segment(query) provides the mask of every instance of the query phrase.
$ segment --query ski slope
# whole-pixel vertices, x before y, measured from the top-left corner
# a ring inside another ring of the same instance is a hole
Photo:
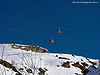
[[[8,62],[14,66],[22,75],[39,75],[39,68],[43,68],[41,69],[45,70],[45,75],[78,75],[76,74],[81,75],[85,75],[81,72],[82,70],[80,68],[73,66],[73,64],[78,62],[78,63],[82,65],[81,63],[85,63],[84,62],[88,64],[89,65],[85,67],[90,71],[86,74],[89,75],[100,75],[99,72],[100,74],[100,68],[99,61],[96,59],[91,59],[87,58],[90,60],[86,60],[88,59],[82,56],[78,56],[69,54],[65,54],[51,53],[40,53],[29,51],[27,51],[19,49],[15,49],[11,47],[11,44],[0,44],[0,59],[4,60]],[[1,63],[0,66],[0,75],[16,75],[16,71],[15,73],[11,68],[8,68],[4,66]],[[64,67],[61,65],[65,62],[69,62],[70,68]],[[94,62],[96,63],[95,68],[93,68],[93,64],[92,64],[88,61]],[[32,71],[32,73],[28,73],[27,70],[27,69],[31,69]],[[19,70],[21,68],[24,70]]]

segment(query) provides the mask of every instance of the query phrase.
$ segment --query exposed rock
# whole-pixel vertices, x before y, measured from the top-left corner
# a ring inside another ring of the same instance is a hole
[[[81,72],[85,75],[90,71],[87,69],[85,70],[84,70]]]
[[[55,56],[58,57],[58,55]]]
[[[69,58],[61,57],[59,57],[59,59],[63,59],[70,60]]]
[[[45,71],[48,71],[48,69],[44,68]]]
[[[66,63],[65,61],[62,65],[62,67],[69,68],[70,68],[70,62],[68,60]]]
[[[12,48],[16,49],[27,50],[25,51],[30,51],[30,50],[34,52],[45,53],[51,53],[46,49],[42,48],[38,46],[26,46],[22,45],[12,44],[12,46],[11,44]]]
[[[17,73],[14,75],[22,75],[18,73]]]
[[[92,67],[95,69],[97,68],[93,65]]]
[[[77,75],[81,75],[82,74],[74,73]]]
[[[26,71],[29,73],[32,73],[32,71],[29,67]]]
[[[19,68],[19,71],[23,71],[24,69],[23,68]]]
[[[45,69],[40,68],[37,70],[41,71],[37,74],[41,75],[45,75],[46,70],[47,71],[46,67]]]
[[[87,67],[90,66],[86,63],[84,62],[82,63],[81,63],[84,67],[87,66]]]
[[[77,62],[73,64],[72,65],[81,69],[83,71],[80,71],[84,74],[88,73],[89,71],[90,70],[86,69],[87,68],[79,64],[79,62]]]
[[[86,59],[93,65],[96,65],[96,62],[94,62],[90,61],[87,57]]]
[[[60,65],[57,65],[58,68]]]
[[[83,59],[80,60],[83,61]]]
[[[72,54],[73,58],[74,57],[76,56]]]
[[[6,67],[9,68],[10,68],[14,71],[17,72],[18,75],[23,75],[18,71],[17,70],[14,66],[11,66],[13,65],[8,62],[4,60],[0,59],[0,64],[1,64]]]
[[[100,59],[99,62],[100,64]]]

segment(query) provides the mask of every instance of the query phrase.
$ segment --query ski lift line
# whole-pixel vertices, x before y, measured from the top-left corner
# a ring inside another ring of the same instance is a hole
[[[33,35],[35,36],[36,35],[44,37],[50,37],[48,36],[47,36],[40,34],[27,32],[18,30],[7,28],[5,28],[1,27],[4,29],[14,31],[23,33]]]
[[[60,27],[63,29],[73,31],[80,32],[81,33],[93,35],[97,35],[98,34],[86,33],[82,31],[72,29]]]
[[[16,29],[4,28],[2,26],[3,29],[14,31],[20,32],[33,35],[33,33],[31,33],[23,31],[15,30]],[[0,28],[1,28],[1,27],[0,27]]]
[[[53,37],[53,38],[65,40],[75,41],[80,42],[93,43],[100,43],[100,42],[90,42],[86,41],[88,42],[80,40],[67,39],[63,38]],[[8,30],[16,31],[29,34],[33,35],[33,33],[32,33],[21,31],[16,30],[12,29],[4,28]],[[36,35],[44,37],[50,37],[48,36],[47,36],[39,34],[34,33],[34,37]]]
[[[78,40],[70,39],[63,38],[53,37],[54,38],[64,40],[74,41],[79,42],[91,43],[100,43],[100,42],[95,42],[87,41],[87,42],[82,40]]]
[[[41,25],[45,26],[54,27],[58,27],[56,26],[52,26],[50,25],[37,22],[27,20],[23,19],[16,18],[9,16],[1,15],[0,13],[0,17],[1,16],[8,18],[15,19],[15,20],[19,20],[27,22],[31,22],[32,23]]]
[[[6,16],[1,14],[0,15],[1,16],[8,18],[15,19],[15,20],[19,20],[27,22],[29,22],[40,25],[45,26],[47,26],[57,28],[59,26],[57,26],[46,24],[41,23],[32,21],[27,20],[23,19],[15,18],[10,16]],[[93,35],[97,35],[98,34],[86,33],[82,31],[72,29],[68,28],[60,27],[61,29],[73,31],[81,33]]]
[[[16,30],[14,29],[4,28],[2,29],[12,30],[10,31],[15,31],[23,33],[29,34],[33,35],[34,34],[34,37],[35,35],[44,37],[49,38],[51,36],[48,36],[40,34],[32,33],[23,31]],[[64,40],[75,41],[79,42],[92,43],[100,43],[100,42],[92,42],[86,41],[88,42],[81,40],[76,40],[72,39],[60,38],[52,36],[54,37],[52,38]]]

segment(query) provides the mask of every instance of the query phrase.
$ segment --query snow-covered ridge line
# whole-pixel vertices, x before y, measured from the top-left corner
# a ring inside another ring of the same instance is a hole
[[[44,53],[32,52],[32,50],[26,51],[27,50],[22,50],[20,49],[26,48],[27,45],[24,45],[16,44],[21,47],[21,48],[16,49],[17,47],[17,46],[9,44],[1,44],[0,47],[0,59],[1,59],[8,62],[14,66],[18,72],[19,72],[23,75],[100,75],[100,60],[96,59],[94,59],[86,58],[82,56],[78,56],[70,54],[66,54],[50,53]],[[16,71],[15,73],[11,68],[4,67],[1,63],[0,65],[0,75],[16,75]],[[12,48],[12,45],[16,47],[14,48]],[[3,53],[5,54],[2,54]]]

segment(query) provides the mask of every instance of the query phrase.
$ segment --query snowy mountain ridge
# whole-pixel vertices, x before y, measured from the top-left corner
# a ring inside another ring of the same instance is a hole
[[[34,46],[35,48],[33,49],[31,51],[29,47],[31,47],[33,48],[33,46],[29,46],[26,51],[25,48],[28,45],[22,45],[16,44],[18,45],[13,48],[11,44],[0,44],[0,75],[100,75],[100,60],[96,59],[85,58],[85,57],[73,55],[71,54],[63,54],[53,53],[49,53],[49,51],[48,50],[41,47],[38,47]]]

